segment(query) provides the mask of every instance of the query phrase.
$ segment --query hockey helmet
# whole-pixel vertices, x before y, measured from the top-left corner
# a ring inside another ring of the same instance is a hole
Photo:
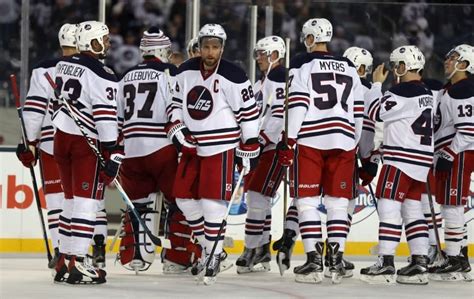
[[[304,23],[300,37],[300,41],[305,44],[308,49],[316,43],[320,43],[327,42],[331,41],[333,32],[332,23],[331,25],[330,21],[324,18],[313,18],[308,20]],[[311,34],[314,38],[314,41],[312,45],[306,45],[306,37]]]
[[[423,54],[419,49],[419,48],[413,45],[408,45],[399,47],[392,51],[390,55],[390,65],[392,69],[396,68],[403,62],[405,66],[405,74],[397,74],[397,76],[401,77],[411,70],[423,70],[425,62],[425,58]]]
[[[367,50],[363,48],[357,47],[350,47],[344,52],[343,57],[345,57],[349,59],[355,66],[357,70],[363,65],[365,66],[365,76],[370,73],[372,72],[373,62],[373,58],[370,52]]]
[[[198,40],[200,47],[202,43],[202,39],[206,37],[213,38],[217,38],[221,40],[222,44],[223,47],[227,38],[227,37],[226,33],[224,29],[221,25],[217,24],[205,24],[200,30],[198,34]]]
[[[58,37],[60,46],[63,47],[70,47],[77,48],[76,36],[77,24],[73,24],[65,23],[60,29],[58,33]]]
[[[140,43],[140,49],[142,53],[142,56],[153,56],[159,58],[163,62],[168,62],[171,54],[172,54],[171,47],[171,42],[169,38],[158,28],[153,26],[149,29],[143,33],[143,36]]]
[[[89,51],[95,54],[101,54],[105,55],[104,36],[108,35],[109,31],[108,27],[104,23],[96,21],[87,21],[80,23],[77,29],[76,34],[76,38],[79,51]],[[92,41],[96,39],[101,46],[102,46],[102,50],[100,52],[96,52],[92,47]]]
[[[450,50],[446,56],[446,58],[450,57],[453,53],[456,53],[460,55],[457,59],[456,68],[457,71],[466,71],[470,73],[474,73],[474,47],[470,45],[466,44],[461,44]],[[463,70],[457,69],[457,63],[462,62],[464,61],[468,61],[468,66]]]
[[[199,50],[199,46],[198,39],[199,38],[195,37],[191,39],[190,39],[187,45],[187,52],[192,54],[198,50]]]
[[[270,56],[275,50],[278,54],[278,59],[284,58],[286,51],[285,44],[282,38],[278,36],[268,36],[257,41],[257,42],[254,48],[254,53],[253,55],[254,59],[258,59],[258,52],[261,51],[267,56]]]

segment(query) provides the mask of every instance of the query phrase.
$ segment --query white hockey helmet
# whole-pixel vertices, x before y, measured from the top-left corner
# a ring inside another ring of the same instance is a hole
[[[200,30],[198,34],[198,41],[200,46],[202,43],[202,39],[206,37],[213,38],[217,38],[221,40],[222,44],[223,47],[227,38],[227,37],[226,33],[224,29],[221,25],[217,24],[205,24]]]
[[[254,48],[254,52],[253,56],[256,60],[258,56],[257,51],[262,51],[266,56],[270,56],[275,50],[278,54],[278,59],[284,58],[286,52],[285,43],[281,37],[277,36],[268,36],[258,40]]]
[[[77,48],[76,35],[76,31],[78,26],[77,24],[73,24],[65,23],[60,29],[58,33],[58,37],[60,46],[63,47],[70,47]]]
[[[363,48],[357,47],[350,47],[344,52],[343,57],[344,57],[348,58],[355,66],[357,70],[363,65],[365,66],[365,76],[369,73],[371,73],[373,65],[373,58],[370,52],[367,50]]]
[[[76,34],[76,38],[79,51],[89,51],[95,54],[105,54],[104,37],[109,34],[109,29],[104,23],[96,21],[87,21],[80,23],[77,29]],[[95,38],[102,47],[102,50],[99,52],[93,51],[91,43]]]
[[[195,38],[190,39],[187,45],[187,49],[188,53],[194,53],[199,48],[198,37],[193,37]]]
[[[159,58],[163,62],[169,62],[170,55],[172,54],[171,46],[171,42],[169,38],[158,28],[153,26],[149,29],[143,33],[143,36],[140,42],[140,49],[142,53],[142,56],[153,56]]]
[[[470,45],[466,44],[462,44],[457,46],[450,50],[446,56],[447,59],[450,56],[454,53],[460,54],[458,55],[456,66],[455,64],[456,71],[466,71],[472,74],[474,73],[474,47]],[[465,70],[464,68],[463,70],[457,69],[457,63],[462,62],[464,61],[468,61],[468,65]]]
[[[331,41],[333,32],[332,23],[331,25],[330,21],[324,18],[313,18],[308,20],[304,23],[300,37],[300,41],[305,44],[307,49],[311,48],[315,43],[325,43]],[[314,38],[314,41],[312,45],[306,45],[306,37],[311,34]]]
[[[399,47],[392,51],[390,55],[390,64],[392,68],[398,68],[399,64],[403,62],[405,66],[405,73],[396,75],[400,77],[404,75],[411,70],[423,70],[425,62],[425,58],[423,54],[419,49],[419,48],[413,45],[407,45]]]

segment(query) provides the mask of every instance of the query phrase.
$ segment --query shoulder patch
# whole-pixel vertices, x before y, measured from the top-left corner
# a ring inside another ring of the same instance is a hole
[[[227,60],[223,59],[221,59],[217,73],[233,83],[240,84],[246,82],[248,79],[247,75],[243,69],[235,64]]]
[[[431,91],[428,87],[423,84],[418,83],[413,81],[411,82],[403,82],[392,87],[388,90],[392,93],[399,96],[409,98],[429,94],[427,95],[432,95]]]
[[[448,94],[451,98],[460,100],[469,98],[474,97],[474,82],[471,81],[473,80],[462,80],[448,88]]]
[[[41,61],[34,66],[33,69],[44,68],[48,68],[55,67],[57,63],[62,59],[60,58],[54,58],[52,59],[48,59]]]
[[[285,82],[286,78],[286,68],[281,65],[271,70],[268,76],[268,79],[275,82],[280,83],[281,83]]]
[[[372,83],[365,78],[360,78],[361,80],[361,82],[366,88],[371,89],[372,85]]]

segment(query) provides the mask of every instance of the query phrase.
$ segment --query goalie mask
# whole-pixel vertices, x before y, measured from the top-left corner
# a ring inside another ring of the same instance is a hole
[[[162,31],[156,27],[151,27],[149,30],[145,31],[141,40],[140,45],[140,49],[142,53],[142,56],[153,56],[159,58],[163,62],[168,63],[172,53],[171,48],[171,41]]]
[[[58,37],[60,46],[63,47],[70,47],[77,48],[76,36],[76,32],[78,25],[74,24],[65,23],[60,29],[58,33]]]
[[[455,63],[453,72],[448,76],[448,79],[452,79],[450,78],[458,71],[462,72],[465,71],[472,74],[474,73],[474,47],[466,44],[462,44],[457,46],[449,51],[445,58],[446,60],[451,59],[452,55],[457,53],[459,55],[456,59],[456,63]],[[462,62],[465,61],[468,63],[467,68],[463,69],[458,69],[458,64]]]
[[[79,24],[76,33],[76,38],[79,51],[89,51],[97,55],[105,55],[106,51],[106,48],[104,44],[104,37],[109,34],[109,29],[104,23],[96,21],[87,21]],[[97,52],[92,48],[92,40],[97,40],[102,49],[101,51]]]
[[[203,38],[216,38],[220,40],[222,44],[222,47],[224,47],[227,36],[225,31],[221,25],[217,24],[205,24],[200,30],[198,34],[198,38],[199,46],[203,45],[202,44]]]
[[[307,51],[316,43],[326,43],[331,41],[333,32],[332,25],[327,19],[323,18],[314,18],[310,19],[304,23],[300,37],[300,41],[306,45]],[[308,35],[312,35],[314,39],[313,44],[309,45],[305,42]]]
[[[350,47],[344,52],[343,57],[345,57],[349,59],[355,66],[358,71],[363,64],[365,67],[365,73],[362,77],[366,78],[367,74],[368,74],[372,72],[373,62],[373,58],[371,54],[368,50],[362,48],[356,47]]]
[[[405,75],[408,71],[413,70],[418,70],[419,73],[424,67],[425,62],[425,58],[423,54],[418,47],[412,45],[403,46],[399,47],[392,51],[390,55],[390,67],[394,70],[397,77],[401,77]],[[400,74],[397,69],[401,63],[404,63],[405,67],[404,73]]]

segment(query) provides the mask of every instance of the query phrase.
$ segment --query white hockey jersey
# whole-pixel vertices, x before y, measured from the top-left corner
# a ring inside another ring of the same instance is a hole
[[[299,55],[292,59],[290,66],[289,108],[289,121],[288,138],[297,139],[297,143],[310,147],[323,150],[336,149],[351,150],[355,148],[360,138],[362,129],[364,106],[364,97],[362,84],[353,64],[346,58],[333,56],[325,52],[314,52]]]
[[[39,148],[52,156],[53,152],[53,143],[55,131],[51,119],[53,111],[53,101],[49,100],[55,96],[53,90],[43,73],[48,72],[53,79],[55,76],[55,67],[60,58],[57,59],[45,60],[33,68],[30,80],[30,84],[25,103],[22,110],[28,142],[39,141]]]
[[[368,117],[368,112],[370,104],[373,100],[382,97],[381,83],[377,83],[377,82],[373,84],[364,78],[360,78],[362,83],[364,91],[364,115],[362,131],[361,136],[359,143],[359,154],[362,159],[370,157],[371,152],[379,148],[382,142],[383,138],[383,124],[375,122]]]
[[[238,146],[240,140],[244,142],[251,138],[258,138],[258,130],[259,112],[254,98],[253,89],[244,71],[229,61],[221,59],[218,69],[211,73],[206,73],[202,68],[200,56],[188,60],[180,65],[176,78],[175,94],[168,109],[171,122],[178,120],[183,121],[198,142],[197,151],[199,156],[209,156],[217,154]]]
[[[168,120],[166,109],[172,94],[172,86],[174,86],[174,76],[176,73],[176,68],[173,64],[163,63],[158,60],[147,60],[126,72],[119,83],[119,88],[117,99],[119,126],[123,134],[124,140],[125,158],[146,156],[166,146],[171,144],[165,131],[165,127]]]
[[[464,79],[452,85],[448,85],[445,90],[440,92],[438,107],[435,119],[435,152],[448,146],[454,153],[459,153],[468,150],[474,150],[474,82],[470,79]]]
[[[433,131],[432,127],[433,105],[434,101],[431,90],[420,81],[411,81],[398,84],[394,86],[389,90],[385,92],[383,97],[374,100],[369,107],[369,118],[374,121],[384,122],[383,157],[384,164],[391,165],[399,169],[412,178],[422,182],[426,182],[428,173],[433,161]]]
[[[270,143],[264,148],[263,152],[270,150],[275,149],[284,128],[284,114],[285,92],[285,67],[281,66],[277,66],[269,72],[268,77],[258,81],[255,85],[254,89],[256,93],[255,97],[257,102],[257,107],[260,106],[261,113],[260,136]],[[261,105],[258,104],[260,101]]]
[[[117,79],[113,71],[104,65],[98,60],[86,54],[80,54],[61,59],[56,66],[56,83],[61,90],[62,95],[68,100],[75,115],[84,127],[87,134],[92,138],[97,139],[102,142],[116,142],[118,137],[118,131],[116,97],[118,86]],[[70,115],[65,105],[59,102],[53,116],[53,123],[55,127],[66,133],[77,135],[82,135],[78,127]]]

